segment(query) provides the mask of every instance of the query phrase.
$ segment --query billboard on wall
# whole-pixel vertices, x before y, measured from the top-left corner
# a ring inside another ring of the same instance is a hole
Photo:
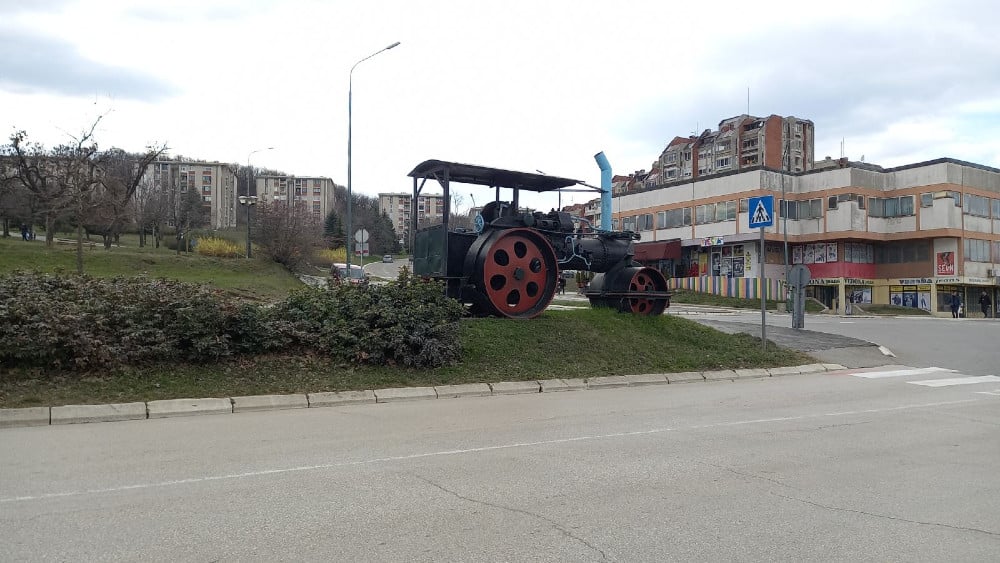
[[[938,276],[945,275],[955,275],[955,271],[954,252],[948,251],[950,252],[940,252],[936,254],[936,271]]]

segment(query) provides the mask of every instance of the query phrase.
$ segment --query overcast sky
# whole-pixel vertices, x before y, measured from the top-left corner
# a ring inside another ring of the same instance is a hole
[[[322,175],[346,185],[349,70],[355,62],[398,40],[401,45],[360,64],[353,73],[353,188],[362,193],[410,191],[413,181],[405,176],[417,163],[433,158],[566,176],[597,184],[600,176],[592,155],[603,150],[619,175],[648,168],[671,138],[718,126],[720,120],[747,112],[755,115],[792,115],[815,122],[817,158],[844,155],[889,167],[947,156],[1000,168],[1000,43],[995,0],[786,2],[561,1],[303,0],[0,0],[0,120],[4,139],[17,128],[49,146],[68,140],[106,112],[96,135],[101,147],[140,151],[149,143],[166,142],[174,155],[246,164],[249,152],[273,145],[275,149],[254,154],[252,164],[299,175]]]

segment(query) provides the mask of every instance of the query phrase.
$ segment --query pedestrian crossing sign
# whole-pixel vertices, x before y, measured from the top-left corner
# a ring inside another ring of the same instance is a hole
[[[769,195],[767,196],[751,197],[748,202],[749,218],[749,228],[753,229],[773,226],[774,221],[774,196]]]

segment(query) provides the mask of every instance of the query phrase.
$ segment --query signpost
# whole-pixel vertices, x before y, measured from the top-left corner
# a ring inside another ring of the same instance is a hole
[[[786,281],[787,285],[791,288],[793,296],[792,300],[793,304],[792,311],[792,328],[800,329],[804,327],[804,290],[811,280],[811,276],[808,267],[800,264],[792,267],[789,271]]]
[[[765,263],[765,247],[764,228],[774,225],[774,195],[750,197],[748,203],[749,218],[748,225],[749,229],[760,228],[759,249],[759,288],[761,299],[761,333],[762,349],[766,352],[766,295],[764,271]]]
[[[368,248],[369,232],[363,228],[356,231],[354,235],[354,239],[358,244],[355,250],[356,255],[363,257],[369,256],[369,246]]]

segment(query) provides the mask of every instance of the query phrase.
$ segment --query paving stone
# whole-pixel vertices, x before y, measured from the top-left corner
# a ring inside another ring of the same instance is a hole
[[[629,383],[625,376],[604,376],[602,377],[595,377],[587,378],[587,384],[589,389],[625,387],[629,385]]]
[[[538,382],[541,388],[541,392],[545,393],[552,392],[567,391],[571,390],[568,384],[561,379],[548,379],[546,380],[539,380]]]
[[[828,371],[839,371],[848,369],[844,366],[839,364],[825,363],[821,365]]]
[[[309,407],[320,407],[335,406],[351,404],[374,403],[377,401],[373,390],[364,390],[362,391],[324,392],[307,394],[307,398]]]
[[[667,378],[665,374],[639,374],[635,375],[626,375],[625,378],[627,381],[629,386],[639,386],[667,384],[668,382]]]
[[[306,408],[309,406],[307,398],[305,394],[285,394],[281,395],[262,395],[233,397],[233,412],[245,412],[302,408]]]
[[[768,368],[768,370],[771,376],[795,375],[801,373],[801,366],[787,366],[783,367]]]
[[[714,371],[706,371],[701,373],[705,378],[705,380],[710,381],[735,380],[737,376],[734,370],[716,370]]]
[[[809,364],[799,366],[800,370],[800,373],[813,373],[824,372],[828,370],[823,364],[819,363]]]
[[[400,388],[390,388],[373,390],[378,403],[405,401],[433,399],[437,398],[436,390],[432,387],[404,387]]]
[[[180,399],[151,401],[147,403],[149,419],[170,417],[232,413],[233,409],[231,398],[202,398],[200,399]]]
[[[488,383],[472,383],[466,384],[435,386],[434,388],[437,394],[438,398],[454,398],[463,397],[490,396],[492,392]]]
[[[769,377],[770,375],[767,369],[759,368],[753,368],[749,369],[738,369],[734,370],[736,374],[737,378],[741,379],[748,378],[756,378]]]
[[[538,381],[514,381],[510,382],[498,382],[490,384],[493,394],[501,395],[510,394],[520,394],[541,393],[541,387]]]
[[[134,403],[93,405],[71,405],[52,407],[51,412],[51,424],[68,424],[102,422],[129,420],[139,420],[147,418],[147,407],[145,402],[132,402]]]
[[[699,372],[681,372],[677,373],[673,373],[667,374],[667,379],[670,384],[680,383],[701,382],[705,381],[705,377]]]
[[[28,407],[30,408],[0,409],[0,428],[36,426],[50,425],[50,407]]]

